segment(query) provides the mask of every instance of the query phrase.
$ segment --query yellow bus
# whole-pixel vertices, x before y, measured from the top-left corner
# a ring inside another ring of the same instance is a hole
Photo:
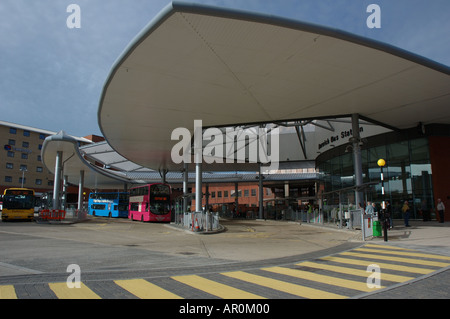
[[[13,220],[18,219],[25,220],[23,219],[33,220],[34,216],[34,212],[35,194],[34,190],[30,189],[20,188],[11,188],[4,191],[3,200],[2,217],[2,221]]]

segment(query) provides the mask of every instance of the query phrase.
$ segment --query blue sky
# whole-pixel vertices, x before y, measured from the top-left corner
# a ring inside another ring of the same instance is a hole
[[[97,120],[98,103],[102,89],[112,65],[128,44],[170,1],[166,0],[1,0],[0,5],[0,119],[6,121],[54,131],[64,130],[69,134],[80,136],[100,133]],[[450,0],[444,0],[260,0],[189,0],[192,2],[264,13],[332,27],[387,43],[436,61],[450,67]],[[69,29],[65,23],[69,15],[65,10],[73,2],[81,7],[81,29]],[[366,24],[368,5],[374,3],[381,7],[381,29],[369,29]]]

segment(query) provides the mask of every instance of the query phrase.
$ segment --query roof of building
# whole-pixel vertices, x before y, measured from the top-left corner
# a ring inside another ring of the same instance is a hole
[[[351,114],[360,114],[362,118],[394,128],[404,129],[416,126],[420,123],[450,123],[450,68],[398,48],[337,30],[283,18],[187,3],[172,3],[155,18],[129,45],[114,65],[103,89],[98,114],[99,125],[105,138],[115,151],[138,165],[155,169],[181,170],[182,166],[175,164],[171,158],[171,151],[177,142],[170,139],[175,128],[187,128],[193,133],[194,120],[202,120],[203,127],[216,127],[347,116]]]

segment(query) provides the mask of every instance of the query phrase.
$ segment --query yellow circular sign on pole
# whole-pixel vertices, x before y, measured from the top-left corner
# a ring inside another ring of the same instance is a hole
[[[377,166],[384,167],[386,165],[386,161],[383,159],[379,159],[377,163],[379,165]]]

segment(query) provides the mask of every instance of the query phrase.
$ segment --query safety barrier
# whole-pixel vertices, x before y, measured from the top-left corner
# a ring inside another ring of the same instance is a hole
[[[42,210],[39,215],[40,219],[43,220],[60,220],[58,221],[64,220],[66,216],[66,212],[63,210],[53,210],[55,209],[50,210],[46,209],[47,210]]]
[[[186,213],[176,213],[175,224],[180,225],[180,226],[193,232],[205,232],[216,231],[221,228],[219,221],[219,213],[201,212],[190,212]]]

